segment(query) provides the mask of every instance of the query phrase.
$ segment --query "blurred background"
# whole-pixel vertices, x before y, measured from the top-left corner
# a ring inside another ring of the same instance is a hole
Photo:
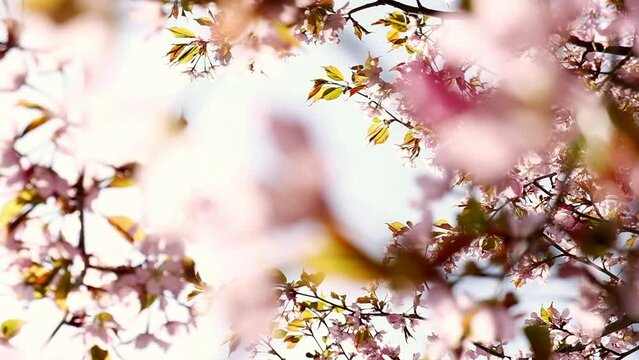
[[[414,164],[407,163],[397,147],[404,134],[392,131],[387,144],[375,146],[369,144],[366,134],[371,119],[360,107],[356,98],[317,102],[311,106],[306,99],[314,79],[324,76],[322,66],[332,65],[344,70],[364,62],[369,54],[380,57],[385,71],[402,60],[403,55],[389,52],[382,31],[366,36],[361,43],[348,27],[340,43],[300,48],[299,55],[284,60],[266,57],[260,60],[263,73],[232,66],[208,78],[192,80],[178,68],[169,66],[165,55],[174,38],[165,30],[150,34],[152,16],[144,16],[144,1],[122,1],[118,2],[120,13],[116,36],[109,45],[113,47],[109,75],[110,93],[133,104],[158,104],[169,116],[186,118],[188,124],[186,141],[200,141],[205,144],[196,165],[206,169],[204,173],[219,179],[221,189],[229,190],[229,203],[240,196],[252,196],[243,186],[242,179],[256,179],[273,187],[278,187],[278,178],[273,175],[290,157],[279,152],[272,135],[273,120],[303,129],[321,167],[317,169],[330,206],[349,236],[372,256],[380,258],[391,235],[386,224],[395,221],[419,221],[423,210],[415,207],[422,194],[416,180],[422,175],[435,173],[419,157]],[[303,256],[318,241],[314,224],[302,222],[267,234],[271,241],[267,247],[259,241],[242,243],[202,239],[187,243],[187,251],[196,261],[205,281],[212,284],[222,284],[251,271],[252,266],[261,260],[279,266],[288,274],[297,275],[303,267]],[[37,303],[25,310],[6,293],[0,299],[0,318],[23,317],[27,322],[23,335],[15,339],[25,359],[65,359],[82,357],[82,346],[70,329],[64,329],[46,348],[41,346],[60,319],[50,315],[58,311],[54,304]],[[225,359],[229,350],[223,344],[227,331],[223,317],[232,315],[213,311],[194,332],[177,336],[173,347],[166,353],[156,347],[140,350],[129,347],[118,348],[123,359]],[[524,287],[519,298],[523,300],[517,309],[526,317],[530,311],[538,311],[541,301],[554,299],[557,307],[569,303],[576,290],[575,284],[535,284]],[[491,296],[496,290],[494,282],[474,280],[461,288],[475,298]],[[434,219],[443,218],[454,222],[457,199],[454,195],[433,206]],[[341,288],[356,295],[359,285],[346,280],[328,278],[325,288]],[[369,24],[385,13],[379,8],[359,15],[359,22]],[[117,246],[107,239],[94,251],[109,251],[111,256],[117,257]],[[244,209],[228,209],[228,221],[241,223]],[[132,196],[127,204],[111,204],[115,207],[139,208],[141,200]],[[42,87],[56,91],[53,81],[41,79]],[[406,354],[425,345],[424,340],[407,347]],[[97,237],[104,236],[97,221],[93,228]],[[427,1],[431,5],[446,8],[446,2]],[[299,177],[313,176],[311,167]],[[143,323],[122,326],[144,327]],[[136,122],[133,117],[119,122]],[[298,354],[303,357],[303,345]]]

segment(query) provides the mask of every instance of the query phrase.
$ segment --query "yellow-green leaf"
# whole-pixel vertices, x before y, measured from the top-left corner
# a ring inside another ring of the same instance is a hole
[[[124,176],[117,174],[117,175],[113,177],[109,183],[108,187],[112,187],[116,188],[127,187],[133,186],[135,182],[134,181],[131,177]]]
[[[172,33],[174,37],[179,38],[195,38],[196,34],[194,32],[187,28],[181,27],[172,27],[168,29],[172,32]]]
[[[393,238],[394,237],[399,236],[408,230],[408,227],[400,222],[394,222],[390,223],[387,223],[388,228],[391,230]]]
[[[367,133],[369,142],[376,144],[381,144],[385,142],[389,137],[390,131],[388,127],[388,123],[377,118],[373,118],[373,123],[368,129]]]
[[[434,226],[447,230],[452,230],[453,228],[447,220],[443,219],[440,219],[434,222]]]
[[[205,26],[212,26],[214,23],[212,19],[208,17],[199,17],[201,18],[196,18],[195,21],[199,24]]]
[[[277,329],[273,331],[272,337],[276,339],[282,339],[286,337],[287,335],[287,331],[283,329]]]
[[[33,109],[42,111],[46,111],[46,109],[40,105],[30,101],[26,100],[20,100],[16,105],[16,106],[23,107],[29,109]]]
[[[71,280],[71,274],[69,271],[65,270],[63,274],[60,277],[57,283],[55,293],[55,301],[58,306],[63,310],[67,310],[66,301],[69,293],[73,287]]]
[[[297,332],[295,331],[300,331],[306,326],[304,321],[300,319],[294,319],[288,323],[288,331]]]
[[[327,76],[331,79],[337,81],[341,81],[345,80],[343,75],[339,69],[333,66],[325,66],[324,69],[326,73]]]
[[[13,199],[4,205],[0,214],[0,226],[5,228],[11,224],[19,215],[23,214],[26,205],[31,204],[36,204],[41,201],[34,190],[24,189]]]
[[[543,305],[540,310],[540,317],[544,322],[549,323],[551,322],[552,314],[552,303],[548,308],[544,308]]]
[[[295,46],[299,45],[300,41],[294,36],[290,27],[284,24],[280,23],[279,23],[274,26],[279,37],[282,41],[290,46]]]
[[[287,279],[285,275],[282,271],[278,269],[274,269],[273,274],[274,284],[281,285],[283,285],[287,283]]]
[[[285,336],[284,340],[286,344],[288,349],[292,349],[293,348],[298,344],[301,339],[301,335],[290,335],[286,337]]]
[[[403,142],[404,145],[409,143],[412,142],[415,137],[414,136],[413,130],[408,130],[410,131],[407,131],[404,137]]]
[[[397,29],[393,28],[394,29],[389,30],[386,37],[387,37],[387,40],[392,42],[394,40],[399,38],[400,33]]]
[[[186,46],[186,44],[175,44],[169,51],[165,56],[169,56],[169,61],[172,62],[180,55]]]
[[[304,285],[314,287],[321,285],[325,278],[325,274],[320,272],[321,273],[310,274],[305,271],[303,271],[301,275],[301,281]]]
[[[108,222],[122,235],[131,243],[135,243],[143,239],[145,235],[144,232],[137,223],[127,217],[121,216],[112,216],[107,218]]]
[[[314,255],[307,259],[307,263],[315,268],[319,269],[326,273],[330,273],[345,276],[354,279],[368,281],[382,277],[385,271],[380,264],[359,249],[342,240],[343,239],[331,239],[318,250]]]
[[[408,30],[406,18],[403,13],[397,11],[390,14],[388,18],[388,25],[401,32],[404,32]]]
[[[0,326],[0,334],[3,340],[7,341],[11,339],[17,335],[20,331],[24,323],[24,320],[15,319],[11,319],[3,322]]]
[[[187,63],[193,59],[199,52],[200,50],[198,46],[194,45],[181,55],[177,60],[178,64],[183,64]]]
[[[300,315],[303,320],[309,320],[315,318],[315,314],[309,310],[307,309],[300,314]]]
[[[315,97],[323,87],[323,83],[321,82],[316,81],[313,87],[309,93],[307,99],[308,100],[312,99],[310,98],[315,98]]]
[[[367,30],[358,23],[354,21],[353,22],[353,26],[355,35],[357,36],[359,40],[361,40],[363,34],[370,34],[370,31]]]
[[[139,298],[141,307],[140,310],[140,311],[144,310],[148,308],[154,303],[157,298],[157,296],[155,295],[147,294],[146,296],[142,296]]]
[[[343,94],[343,88],[339,87],[329,87],[322,91],[320,98],[326,100],[332,100],[336,99]]]

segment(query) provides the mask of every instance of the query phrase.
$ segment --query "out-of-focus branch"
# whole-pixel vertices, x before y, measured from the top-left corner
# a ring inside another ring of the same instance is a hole
[[[572,35],[567,39],[567,43],[584,48],[585,48],[587,52],[597,52],[609,54],[613,55],[626,56],[633,53],[633,47],[622,46],[614,45],[607,46],[601,43],[595,42],[591,42],[582,40],[576,36]]]
[[[478,342],[474,342],[473,345],[491,355],[499,358],[506,359],[511,359],[511,357],[493,348],[488,347]]]
[[[593,262],[586,257],[581,257],[573,254],[569,252],[565,249],[560,246],[551,239],[545,234],[543,234],[543,238],[553,247],[559,251],[567,257],[595,269],[600,272],[606,275],[616,282],[620,281],[619,277],[612,273],[606,269]]]

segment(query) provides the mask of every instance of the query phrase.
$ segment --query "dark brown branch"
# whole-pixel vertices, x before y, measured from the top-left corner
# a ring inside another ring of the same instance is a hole
[[[455,16],[456,12],[437,10],[423,6],[420,2],[417,6],[408,5],[398,1],[392,0],[376,0],[376,1],[369,3],[364,4],[359,6],[352,9],[348,12],[348,16],[360,11],[371,8],[379,6],[389,6],[394,7],[407,13],[417,14],[435,17]]]
[[[597,52],[621,56],[626,56],[633,53],[633,47],[619,46],[612,45],[610,46],[606,46],[603,44],[595,42],[591,42],[582,40],[576,36],[572,35],[566,40],[570,44],[581,47],[586,49],[586,52]]]
[[[410,122],[402,120],[392,113],[387,109],[379,102],[373,99],[369,96],[360,92],[356,93],[365,98],[371,103],[377,107],[378,107],[386,112],[386,114],[390,116],[392,121],[400,124],[408,129],[413,129],[414,127]]]
[[[81,174],[78,179],[75,188],[76,192],[75,197],[76,206],[79,212],[80,229],[79,236],[78,248],[83,259],[88,264],[86,251],[85,238],[86,234],[85,227],[85,219],[84,215],[85,199],[84,178],[84,174]]]
[[[613,333],[621,330],[631,325],[636,323],[637,322],[633,320],[627,316],[624,316],[619,319],[607,325],[604,329],[602,333],[602,337],[609,335]]]
[[[612,280],[616,282],[620,281],[619,277],[612,273],[606,269],[598,265],[586,257],[581,257],[573,254],[569,252],[565,249],[560,246],[551,239],[545,234],[542,234],[543,237],[549,244],[551,246],[558,250],[567,257],[595,269],[608,276]]]
[[[603,330],[600,338],[602,338],[625,328],[636,323],[636,322],[625,315],[617,320],[607,325]],[[556,352],[565,354],[573,352],[581,351],[585,349],[586,345],[582,344],[576,345],[556,350]],[[636,347],[626,352],[621,354],[617,359],[621,359],[628,356],[638,350],[639,350],[639,347]],[[612,353],[616,353],[609,349],[605,348],[604,349]]]
[[[639,350],[639,346],[637,346],[626,352],[621,354],[617,359],[622,359],[630,355]]]
[[[491,355],[504,359],[511,359],[511,357],[506,355],[503,353],[493,348],[488,347],[478,342],[473,342],[473,345]]]
[[[573,208],[571,212],[579,217],[598,222],[612,222],[612,221],[601,218],[598,218],[584,213],[578,210]],[[639,230],[613,222],[617,226],[620,232],[626,232],[635,234],[639,235]]]
[[[354,13],[378,6],[390,6],[403,11],[407,13],[423,15],[434,17],[454,17],[464,12],[460,11],[446,11],[434,9],[424,6],[417,0],[417,6],[410,5],[394,0],[378,0],[361,5],[350,10],[347,15],[350,17]],[[601,43],[585,41],[576,36],[572,35],[567,38],[567,43],[586,49],[586,53],[592,52],[596,52],[622,56],[634,55],[632,46],[627,46],[613,45],[607,46]]]
[[[278,353],[271,344],[270,341],[262,338],[259,339],[269,348],[269,352],[273,355],[277,356],[278,359],[282,360],[286,360],[283,356]]]

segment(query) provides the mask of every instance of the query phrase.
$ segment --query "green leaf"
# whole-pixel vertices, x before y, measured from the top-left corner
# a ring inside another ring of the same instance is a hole
[[[3,322],[0,327],[0,332],[3,340],[7,341],[11,339],[17,335],[20,331],[24,323],[24,320],[15,319],[11,319]]]
[[[197,36],[194,32],[187,28],[181,27],[172,27],[168,29],[172,32],[174,37],[179,38],[194,38]]]
[[[486,212],[481,204],[477,200],[470,198],[464,209],[458,217],[457,221],[463,233],[468,234],[481,234],[488,224],[488,218]]]
[[[550,339],[550,334],[548,328],[544,326],[535,325],[531,325],[524,328],[524,332],[531,346],[534,356],[535,360],[548,360],[552,352],[552,347]]]

